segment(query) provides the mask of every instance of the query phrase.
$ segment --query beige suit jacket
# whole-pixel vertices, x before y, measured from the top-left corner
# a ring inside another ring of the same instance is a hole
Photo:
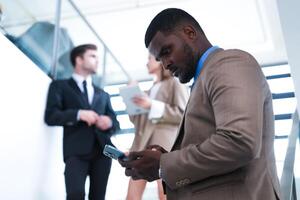
[[[170,78],[161,82],[161,85],[156,95],[155,99],[161,101],[165,103],[165,109],[162,118],[155,122],[148,119],[148,114],[143,114],[134,116],[130,116],[130,118],[133,123],[135,127],[135,136],[131,150],[141,150],[145,149],[148,145],[152,144],[156,144],[160,145],[169,151],[173,145],[177,136],[179,124],[183,116],[184,109],[185,109],[188,98],[188,92],[187,87],[181,84],[174,78]]]
[[[279,184],[277,175],[273,148],[274,134],[274,124],[271,94],[268,85],[259,65],[253,57],[247,53],[239,50],[226,50],[218,49],[210,55],[206,61],[193,89],[179,130],[179,134],[173,147],[172,152],[162,155],[160,162],[162,179],[166,183],[168,200],[178,199],[183,200],[268,200],[279,199]]]

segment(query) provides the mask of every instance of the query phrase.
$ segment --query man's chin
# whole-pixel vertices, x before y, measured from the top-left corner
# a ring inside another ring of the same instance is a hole
[[[90,72],[92,76],[93,75],[97,73],[97,71],[92,71]]]
[[[184,84],[189,82],[191,80],[189,78],[185,77],[183,77],[179,75],[178,78],[181,84],[182,82]]]
[[[184,83],[183,84],[190,82],[188,80],[182,79],[179,78],[180,83]]]

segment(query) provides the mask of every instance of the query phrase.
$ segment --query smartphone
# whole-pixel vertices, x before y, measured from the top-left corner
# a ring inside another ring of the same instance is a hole
[[[123,160],[126,160],[127,158],[125,154],[121,151],[114,147],[110,145],[105,145],[103,152],[103,154],[113,159],[117,159],[116,160],[120,158]]]

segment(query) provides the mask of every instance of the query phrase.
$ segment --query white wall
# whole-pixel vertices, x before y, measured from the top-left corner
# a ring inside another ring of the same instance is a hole
[[[50,79],[36,66],[0,33],[0,53],[1,57],[0,62],[1,66],[0,79],[0,147],[0,199],[5,200],[59,200],[65,198],[64,178],[63,174],[64,166],[62,158],[62,129],[57,127],[51,128],[46,125],[43,120],[44,111],[47,92]]]

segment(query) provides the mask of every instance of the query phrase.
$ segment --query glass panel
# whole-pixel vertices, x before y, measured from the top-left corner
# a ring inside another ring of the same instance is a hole
[[[104,88],[104,90],[107,92],[111,95],[119,95],[119,88],[122,87],[126,86],[126,84],[119,84],[117,85],[108,85],[110,86],[106,85]]]
[[[283,99],[279,99],[273,100],[273,107],[274,113],[275,115],[280,114],[294,113],[296,108],[296,98],[287,98]]]
[[[134,138],[134,134],[118,134],[120,135],[116,135],[113,137],[111,139],[114,145],[115,144],[121,151],[128,152],[132,144]]]
[[[85,1],[79,0],[73,0],[76,4],[76,5],[84,10],[89,13],[105,13],[109,12],[118,11],[121,9],[126,9],[133,8],[138,5],[138,2],[140,1],[134,0],[111,0],[107,1],[83,0]]]
[[[76,46],[83,44],[95,44],[98,48],[97,50],[99,59],[99,63],[97,73],[93,77],[93,81],[96,86],[101,86],[102,82],[102,76],[104,61],[104,48],[103,44],[99,41],[92,31],[86,24],[74,9],[68,1],[63,0],[62,5],[63,6],[62,10],[62,14],[60,24],[61,28],[64,29],[71,39],[73,45],[69,46],[68,50],[65,54],[61,62],[62,58],[58,58],[57,73],[57,79],[61,79],[70,77],[73,71],[73,68],[70,62],[70,51]],[[60,47],[65,45],[63,43],[59,43]]]
[[[31,0],[29,4],[27,0],[2,0],[1,3],[3,11],[3,17],[1,23],[2,33],[13,43],[39,67],[47,74],[50,74],[51,70],[51,62],[53,43],[55,26],[54,25],[56,2],[54,1],[47,2],[47,6],[45,6],[45,1],[41,0]],[[66,48],[61,48],[59,53],[63,54]],[[65,45],[72,45],[66,41]],[[63,43],[65,38],[61,38],[60,39]]]
[[[120,67],[113,57],[110,53],[107,53],[106,56],[106,72],[105,81],[105,85],[117,84],[122,83],[126,83],[128,82],[128,78],[127,77],[121,69]]]
[[[118,97],[112,97],[111,100],[112,106],[115,111],[121,111],[125,110],[126,107],[121,96],[116,96]]]
[[[99,64],[98,68],[97,73],[93,78],[94,84],[101,87],[112,84],[127,82],[128,78],[122,70],[120,64],[116,61],[114,56],[112,54],[99,39],[100,35],[96,36],[93,31],[85,22],[80,16],[69,2],[65,0],[64,5],[65,10],[64,11],[65,14],[61,21],[61,26],[67,28],[70,34],[73,39],[75,46],[86,43],[91,43],[96,44],[98,48],[99,58]],[[76,4],[79,1],[75,1],[76,6],[83,9],[86,5],[94,2],[89,1],[88,3],[86,0],[84,4],[80,3],[80,7]],[[85,20],[89,21],[88,19]]]
[[[287,77],[289,78],[281,78],[269,80],[268,79],[268,83],[270,87],[272,93],[278,93],[293,92],[294,90],[294,85],[293,81],[291,77]]]
[[[290,73],[290,69],[289,65],[278,65],[280,66],[264,67],[262,68],[263,72],[264,72],[265,76],[270,76],[274,75],[285,74]]]
[[[128,115],[118,115],[117,118],[118,119],[120,123],[120,127],[121,129],[125,129],[134,128],[134,126],[129,119]]]
[[[153,81],[146,81],[144,82],[140,82],[139,84],[139,88],[140,86],[141,90],[145,91],[150,90],[151,86],[153,85]]]
[[[276,120],[275,123],[275,134],[276,136],[289,135],[291,131],[293,121],[291,120],[293,119],[290,119],[286,120]]]
[[[55,27],[56,1],[52,1],[45,6],[45,2],[41,0],[31,0],[29,4],[27,0],[2,0],[1,4],[3,12],[3,18],[1,22],[1,32],[5,35],[43,70],[48,76],[52,72],[51,67],[52,62],[53,46]],[[107,74],[110,75],[106,77],[107,83],[111,84],[117,82],[127,82],[127,78],[121,70],[119,65],[109,51],[108,53],[102,43],[83,20],[67,0],[62,0],[60,28],[59,31],[60,36],[58,41],[59,45],[57,56],[56,78],[61,79],[70,77],[73,71],[69,56],[71,49],[75,46],[86,43],[92,43],[98,45],[99,65],[97,73],[93,78],[94,83],[100,87],[104,82],[103,76],[103,67],[107,64]]]
[[[286,152],[288,143],[288,139],[287,138],[285,139],[276,139],[274,143],[274,149],[276,160],[277,171],[279,179],[281,178],[284,162]]]
[[[279,179],[281,178],[283,169],[285,156],[287,148],[288,142],[288,138],[280,138],[275,140],[274,147],[276,162],[277,170]],[[272,93],[279,93],[294,92],[294,86],[292,78],[288,77],[289,78],[280,78],[268,80],[269,85]],[[282,99],[277,99],[273,100],[273,104],[274,114],[281,114],[294,113],[296,106],[296,98],[284,98]],[[291,119],[287,120],[275,120],[275,135],[280,136],[289,135],[291,131],[293,121]],[[266,77],[267,76],[277,75],[290,73],[290,69],[289,65],[279,65],[281,66],[266,67],[262,68],[263,71]]]

